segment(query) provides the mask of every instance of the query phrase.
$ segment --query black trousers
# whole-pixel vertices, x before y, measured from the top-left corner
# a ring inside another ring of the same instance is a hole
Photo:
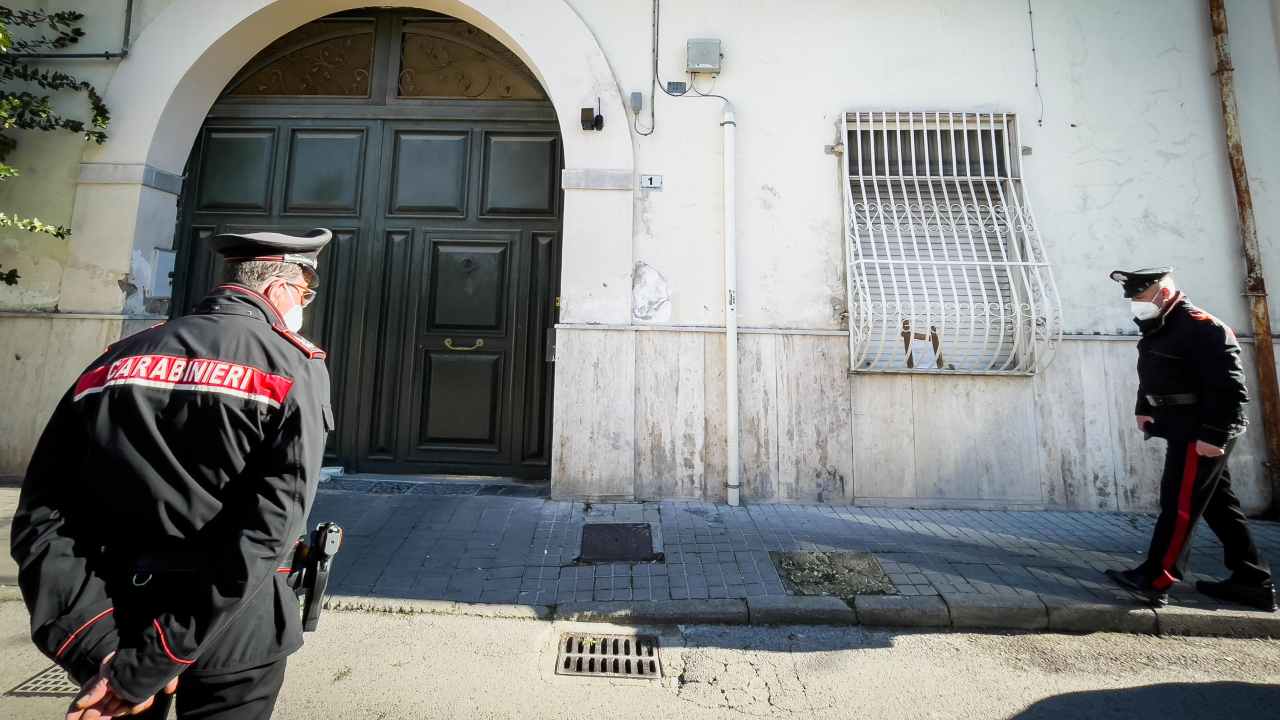
[[[269,720],[271,716],[284,679],[287,657],[269,664],[236,672],[224,673],[202,672],[194,668],[184,672],[180,677],[178,689],[174,697],[159,696],[155,705],[140,717],[146,720],[164,720],[170,704],[176,701],[178,720]]]
[[[1247,519],[1232,488],[1227,463],[1235,442],[1229,442],[1222,457],[1210,458],[1199,456],[1195,450],[1196,440],[1170,438],[1168,443],[1161,485],[1160,512],[1154,531],[1148,556],[1143,566],[1152,587],[1158,590],[1166,590],[1185,576],[1191,547],[1191,534],[1201,516],[1224,545],[1225,563],[1234,580],[1247,584],[1260,585],[1271,580],[1270,570],[1260,557],[1247,525]]]

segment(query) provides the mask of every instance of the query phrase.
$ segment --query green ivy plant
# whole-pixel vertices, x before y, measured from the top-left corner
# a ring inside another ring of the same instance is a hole
[[[20,54],[61,50],[78,43],[85,32],[78,26],[84,15],[75,11],[51,12],[36,10],[14,10],[0,4],[0,182],[10,180],[20,174],[6,161],[18,144],[12,130],[63,131],[81,134],[87,142],[101,143],[105,141],[110,112],[93,86],[66,73],[35,67]],[[36,218],[0,211],[0,228],[13,228],[63,239],[70,236],[70,229],[64,226],[47,224]],[[91,119],[87,122],[61,115],[53,109],[51,95],[60,92],[86,93],[91,107]],[[16,269],[0,267],[0,281],[11,286],[20,279]],[[32,36],[16,39],[13,34],[15,27],[33,31]]]

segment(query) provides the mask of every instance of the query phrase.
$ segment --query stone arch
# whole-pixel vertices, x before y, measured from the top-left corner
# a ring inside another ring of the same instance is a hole
[[[180,177],[200,125],[219,94],[245,63],[278,37],[319,17],[370,5],[365,0],[175,0],[140,33],[104,94],[113,114],[111,140],[85,152],[74,223],[79,243],[93,244],[103,263],[86,271],[97,278],[96,286],[80,291],[82,310],[139,312],[126,295],[118,304],[108,299],[112,285],[138,285],[139,264],[154,247],[169,247]],[[601,47],[585,23],[566,2],[514,3],[503,0],[400,0],[399,5],[442,13],[466,21],[494,37],[526,64],[553,103],[562,134],[565,160],[564,263],[562,270],[562,322],[628,322],[634,154],[622,96]],[[601,131],[583,131],[580,125],[580,109],[599,103],[607,122]],[[64,299],[78,294],[67,285],[87,279],[84,273],[63,279]]]

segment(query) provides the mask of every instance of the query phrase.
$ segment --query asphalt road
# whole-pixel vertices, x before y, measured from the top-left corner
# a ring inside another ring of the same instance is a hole
[[[320,629],[293,660],[275,717],[287,720],[320,717],[385,719],[416,718],[726,718],[751,717],[966,718],[1105,718],[1148,719],[1280,717],[1280,641],[1161,638],[1102,634],[1087,636],[884,632],[864,629],[689,627],[662,631],[663,678],[659,681],[562,677],[554,674],[557,638],[567,630],[606,631],[606,626],[442,616],[414,616],[336,612],[325,615]],[[20,602],[0,602],[0,686],[8,690],[50,665],[26,642],[26,612]],[[60,718],[64,699],[0,697],[0,719]]]

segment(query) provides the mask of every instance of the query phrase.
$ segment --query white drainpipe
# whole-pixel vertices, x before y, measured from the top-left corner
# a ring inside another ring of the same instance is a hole
[[[727,498],[730,506],[740,506],[739,447],[738,343],[736,269],[736,258],[735,185],[736,122],[732,106],[726,100],[721,125],[723,129],[723,198],[724,268],[726,328],[726,391],[727,407],[726,428],[728,445],[727,450]]]

